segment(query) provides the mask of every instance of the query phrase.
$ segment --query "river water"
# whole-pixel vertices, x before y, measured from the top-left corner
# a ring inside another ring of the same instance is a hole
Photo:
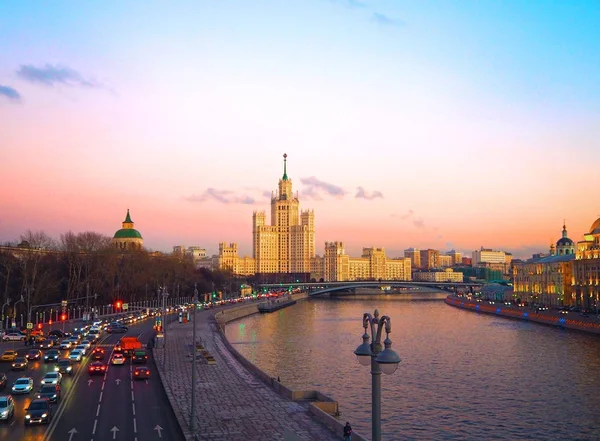
[[[310,299],[271,314],[254,315],[229,324],[226,329],[227,337],[243,355],[273,377],[280,377],[282,383],[293,389],[317,389],[337,400],[344,420],[350,421],[354,430],[369,438],[371,434],[371,379],[369,368],[359,365],[353,352],[362,341],[362,314],[376,309],[391,317],[393,348],[403,360],[394,375],[382,375],[382,428],[384,440],[600,440],[600,337],[460,310],[446,305],[440,301],[417,301],[393,300],[387,296],[371,300],[335,299]]]

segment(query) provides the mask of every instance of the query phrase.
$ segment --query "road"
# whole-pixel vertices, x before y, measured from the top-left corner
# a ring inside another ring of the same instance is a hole
[[[101,441],[108,440],[149,441],[166,439],[170,441],[176,441],[184,439],[156,371],[156,366],[150,352],[147,364],[152,375],[149,380],[136,380],[132,379],[133,367],[129,358],[124,366],[109,365],[106,374],[90,376],[86,370],[90,362],[87,356],[75,369],[74,374],[63,379],[62,396],[58,404],[54,406],[53,420],[48,426],[28,427],[23,426],[25,409],[39,387],[41,379],[45,373],[53,370],[54,363],[45,364],[41,362],[30,363],[27,373],[34,379],[35,385],[34,392],[28,395],[14,395],[16,405],[15,418],[7,424],[0,426],[0,439],[32,441]],[[114,344],[123,336],[137,336],[145,346],[154,336],[152,317],[140,323],[130,326],[127,334],[104,334],[97,345],[106,349],[105,361],[109,361]],[[6,391],[0,393],[10,393],[10,386],[22,373],[10,371],[10,363],[0,363],[0,371],[7,373],[9,384]],[[18,349],[20,354],[25,354],[29,348],[22,343],[5,342],[0,345],[0,350]]]

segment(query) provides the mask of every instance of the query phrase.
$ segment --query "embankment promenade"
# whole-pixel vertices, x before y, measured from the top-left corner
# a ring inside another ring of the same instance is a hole
[[[572,312],[565,313],[555,310],[548,310],[540,311],[526,307],[522,307],[486,300],[476,301],[476,299],[469,300],[468,298],[450,295],[445,298],[445,303],[451,306],[475,312],[483,313],[508,318],[531,322],[600,335],[600,319],[595,315],[585,317],[581,313]]]
[[[224,333],[225,326],[231,322],[258,312],[258,302],[227,307],[218,311],[208,310],[197,313],[197,333],[196,342],[192,341],[192,323],[174,323],[167,327],[168,340],[165,367],[161,368],[165,351],[158,349],[153,351],[167,395],[187,440],[236,441],[282,440],[289,441],[332,441],[342,439],[343,422],[337,417],[338,403],[318,391],[299,391],[291,390],[247,360],[226,340]],[[196,409],[196,434],[188,430],[191,405],[191,358],[197,356]],[[365,441],[364,437],[354,432],[352,441]],[[295,294],[294,300],[305,300],[307,294]]]

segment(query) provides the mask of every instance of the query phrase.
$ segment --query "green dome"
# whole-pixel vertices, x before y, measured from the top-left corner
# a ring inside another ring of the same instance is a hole
[[[134,238],[143,239],[141,234],[135,229],[120,229],[115,233],[114,238],[117,239],[129,239]]]

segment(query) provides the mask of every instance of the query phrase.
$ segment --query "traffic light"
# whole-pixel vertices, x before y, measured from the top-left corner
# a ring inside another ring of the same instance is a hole
[[[38,323],[37,328],[38,326],[38,330],[41,330],[42,328],[42,323]]]
[[[214,291],[212,294],[212,298],[216,298],[216,294]]]
[[[122,303],[121,301],[117,301],[116,304],[116,308],[119,309],[122,307]]]
[[[61,317],[61,321],[65,321],[67,317],[67,315],[63,313],[62,315],[61,313],[60,319]]]

